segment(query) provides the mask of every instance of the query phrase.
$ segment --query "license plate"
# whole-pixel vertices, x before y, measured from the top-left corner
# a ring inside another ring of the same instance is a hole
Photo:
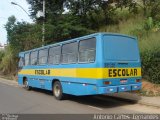
[[[127,83],[127,80],[120,80],[121,85],[122,84]]]

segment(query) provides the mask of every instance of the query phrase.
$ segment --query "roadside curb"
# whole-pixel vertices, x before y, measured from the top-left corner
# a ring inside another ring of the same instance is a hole
[[[122,101],[130,103],[136,103],[142,105],[149,106],[153,107],[160,108],[160,105],[155,104],[148,102],[143,101],[142,99],[138,101],[139,100],[135,100],[123,98],[110,96],[111,97],[116,99]]]
[[[140,101],[136,102],[141,105],[152,106],[153,107],[160,108],[160,105],[154,104],[147,102],[149,103],[141,101]]]
[[[142,105],[150,106],[158,108],[160,108],[160,103],[156,101],[160,101],[160,97],[154,98],[153,97],[149,98],[144,96],[140,96],[137,94],[127,93],[123,93],[121,94],[115,94],[109,95],[109,96],[118,100],[130,103],[136,103]]]
[[[10,80],[0,77],[1,80],[0,81],[2,83],[6,83],[18,85],[18,82],[13,80]]]

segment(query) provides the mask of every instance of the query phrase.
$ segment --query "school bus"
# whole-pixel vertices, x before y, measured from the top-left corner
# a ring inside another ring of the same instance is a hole
[[[64,96],[68,94],[77,96],[88,95],[95,95],[112,93],[116,93],[130,91],[140,90],[142,85],[141,78],[141,64],[138,45],[137,38],[125,35],[112,33],[97,33],[57,43],[26,51],[19,53],[20,61],[19,59],[19,64],[18,81],[19,85],[23,85],[25,89],[38,88],[44,89],[48,90],[53,91],[55,98],[59,100],[64,98]]]

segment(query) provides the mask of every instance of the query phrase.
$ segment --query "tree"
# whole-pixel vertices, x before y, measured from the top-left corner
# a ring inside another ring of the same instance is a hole
[[[15,16],[10,16],[8,19],[8,21],[5,26],[7,33],[7,41],[10,42],[11,40],[11,38],[10,38],[15,24],[16,20]]]
[[[8,41],[12,49],[17,53],[20,51],[27,50],[32,48],[37,47],[41,45],[41,26],[37,24],[30,24],[26,22],[22,21],[23,22],[17,22],[14,16],[12,16],[8,18],[8,21],[5,26],[7,33],[7,35]]]
[[[159,22],[160,24],[159,20],[160,22],[160,13],[159,15],[160,7],[160,1],[158,0],[153,0],[152,3],[152,5],[150,6],[152,6],[150,11],[150,15],[154,20],[155,22]]]
[[[94,30],[91,30],[84,25],[81,21],[80,17],[79,16],[68,13],[64,13],[64,10],[67,6],[67,0],[60,0],[62,1],[56,0],[46,0],[46,9],[45,26],[46,30],[45,31],[45,40],[46,44],[64,40],[69,39],[91,33]],[[30,10],[31,12],[31,16],[36,19],[36,23],[39,25],[42,25],[42,19],[36,18],[36,15],[37,11],[42,10],[42,0],[27,0],[27,1],[31,6]]]
[[[4,50],[0,50],[0,64],[2,60],[2,59],[4,56]]]
[[[9,17],[7,22],[5,26],[7,33],[7,40],[9,44],[8,45],[6,49],[3,57],[2,58],[0,67],[3,72],[7,74],[8,73],[14,73],[14,75],[16,71],[15,70],[17,66],[18,57],[18,53],[22,51],[23,51],[35,48],[36,47],[40,47],[42,44],[41,39],[42,35],[41,30],[41,25],[37,24],[30,24],[26,22],[22,21],[23,22],[17,22],[15,17],[14,16],[10,16],[12,17]]]

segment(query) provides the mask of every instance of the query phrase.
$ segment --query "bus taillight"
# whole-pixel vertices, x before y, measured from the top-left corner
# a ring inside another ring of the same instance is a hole
[[[111,84],[111,82],[109,81],[105,81],[104,84],[107,85]]]
[[[136,82],[141,82],[141,80],[140,79],[136,79]]]

